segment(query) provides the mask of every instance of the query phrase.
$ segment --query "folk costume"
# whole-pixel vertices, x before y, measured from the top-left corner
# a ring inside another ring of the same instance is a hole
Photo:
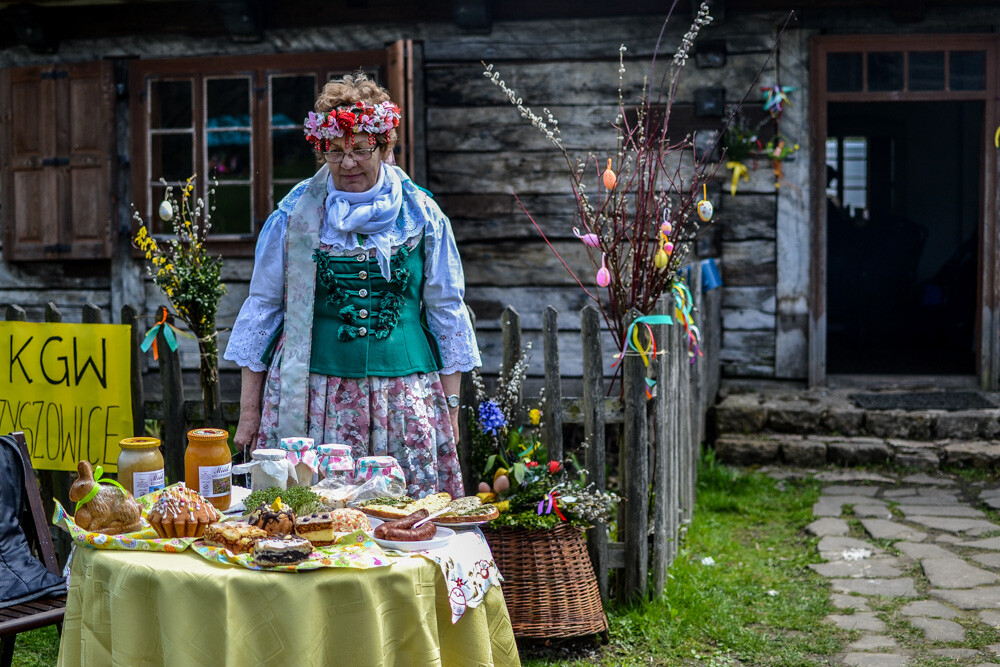
[[[456,445],[439,373],[466,372],[481,364],[476,338],[464,302],[464,274],[449,221],[430,196],[397,167],[382,163],[376,185],[366,192],[338,191],[325,164],[314,177],[298,184],[279,204],[262,229],[257,245],[249,295],[236,319],[224,357],[254,371],[268,370],[264,387],[262,417],[256,447],[274,447],[281,438],[304,434],[320,443],[336,442],[351,445],[353,456],[393,455],[405,470],[408,494],[416,497],[443,490],[457,497],[463,495]]]

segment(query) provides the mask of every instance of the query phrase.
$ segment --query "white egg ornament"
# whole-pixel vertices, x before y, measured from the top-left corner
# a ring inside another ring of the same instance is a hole
[[[173,211],[171,203],[169,200],[164,200],[159,204],[158,214],[162,221],[168,221],[172,219],[173,215]]]
[[[697,207],[697,211],[700,219],[704,222],[710,221],[714,212],[714,208],[711,202],[704,198],[703,200],[699,201]]]

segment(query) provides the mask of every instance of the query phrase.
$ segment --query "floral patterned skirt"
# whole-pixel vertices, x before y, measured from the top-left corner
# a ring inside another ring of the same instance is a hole
[[[366,456],[394,456],[400,464],[406,477],[408,495],[415,498],[442,491],[459,498],[464,495],[455,439],[444,392],[437,372],[397,377],[341,378],[310,373],[306,436],[318,443],[337,443],[350,445],[355,459]],[[274,356],[264,385],[261,426],[255,448],[277,447],[279,439],[280,351],[283,339]]]

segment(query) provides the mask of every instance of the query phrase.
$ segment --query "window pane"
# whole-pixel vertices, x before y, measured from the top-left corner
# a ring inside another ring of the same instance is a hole
[[[985,90],[985,51],[952,51],[949,55],[950,64],[949,69],[951,90]]]
[[[276,76],[271,78],[271,101],[272,127],[301,126],[302,121],[313,108],[315,99],[315,76],[292,76],[282,77]]]
[[[249,185],[216,185],[215,190],[215,210],[212,217],[212,234],[251,234],[253,230],[253,223],[251,211],[251,190]]]
[[[294,179],[299,180],[309,177],[319,168],[314,152],[303,136],[302,131],[298,129],[293,130],[276,130],[272,132],[273,170],[273,178],[278,179]]]
[[[150,191],[150,209],[151,213],[149,221],[154,233],[172,233],[171,224],[160,219],[158,212],[160,204],[163,200],[165,195],[166,187],[156,183],[151,186]],[[173,190],[177,193],[177,187]]]
[[[909,52],[909,90],[916,91],[944,90],[944,52]]]
[[[829,53],[827,57],[827,91],[832,92],[858,92],[862,90],[862,53]]]
[[[250,155],[251,133],[246,131],[213,131],[209,130],[207,136],[209,173],[211,178],[219,180],[249,179],[251,159]]]
[[[845,137],[843,141],[843,177],[844,205],[848,210],[857,211],[867,208],[867,139],[863,137]]]
[[[192,127],[192,81],[150,81],[150,129],[165,129],[188,128]]]
[[[869,52],[867,57],[868,75],[868,91],[890,91],[903,90],[903,52]]]
[[[151,170],[152,180],[157,181],[162,178],[169,182],[185,180],[194,173],[193,164],[193,138],[190,133],[182,134],[154,134],[151,138]]]
[[[250,81],[245,78],[235,78],[233,79],[211,79],[206,82],[207,127],[250,127]]]

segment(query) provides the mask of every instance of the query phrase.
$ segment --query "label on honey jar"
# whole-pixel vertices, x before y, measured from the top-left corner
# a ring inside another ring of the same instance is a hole
[[[226,496],[231,493],[231,479],[232,463],[216,466],[202,466],[198,467],[199,493],[206,498]]]
[[[133,496],[138,497],[165,487],[165,471],[162,469],[144,472],[135,472],[132,474],[133,488]]]

